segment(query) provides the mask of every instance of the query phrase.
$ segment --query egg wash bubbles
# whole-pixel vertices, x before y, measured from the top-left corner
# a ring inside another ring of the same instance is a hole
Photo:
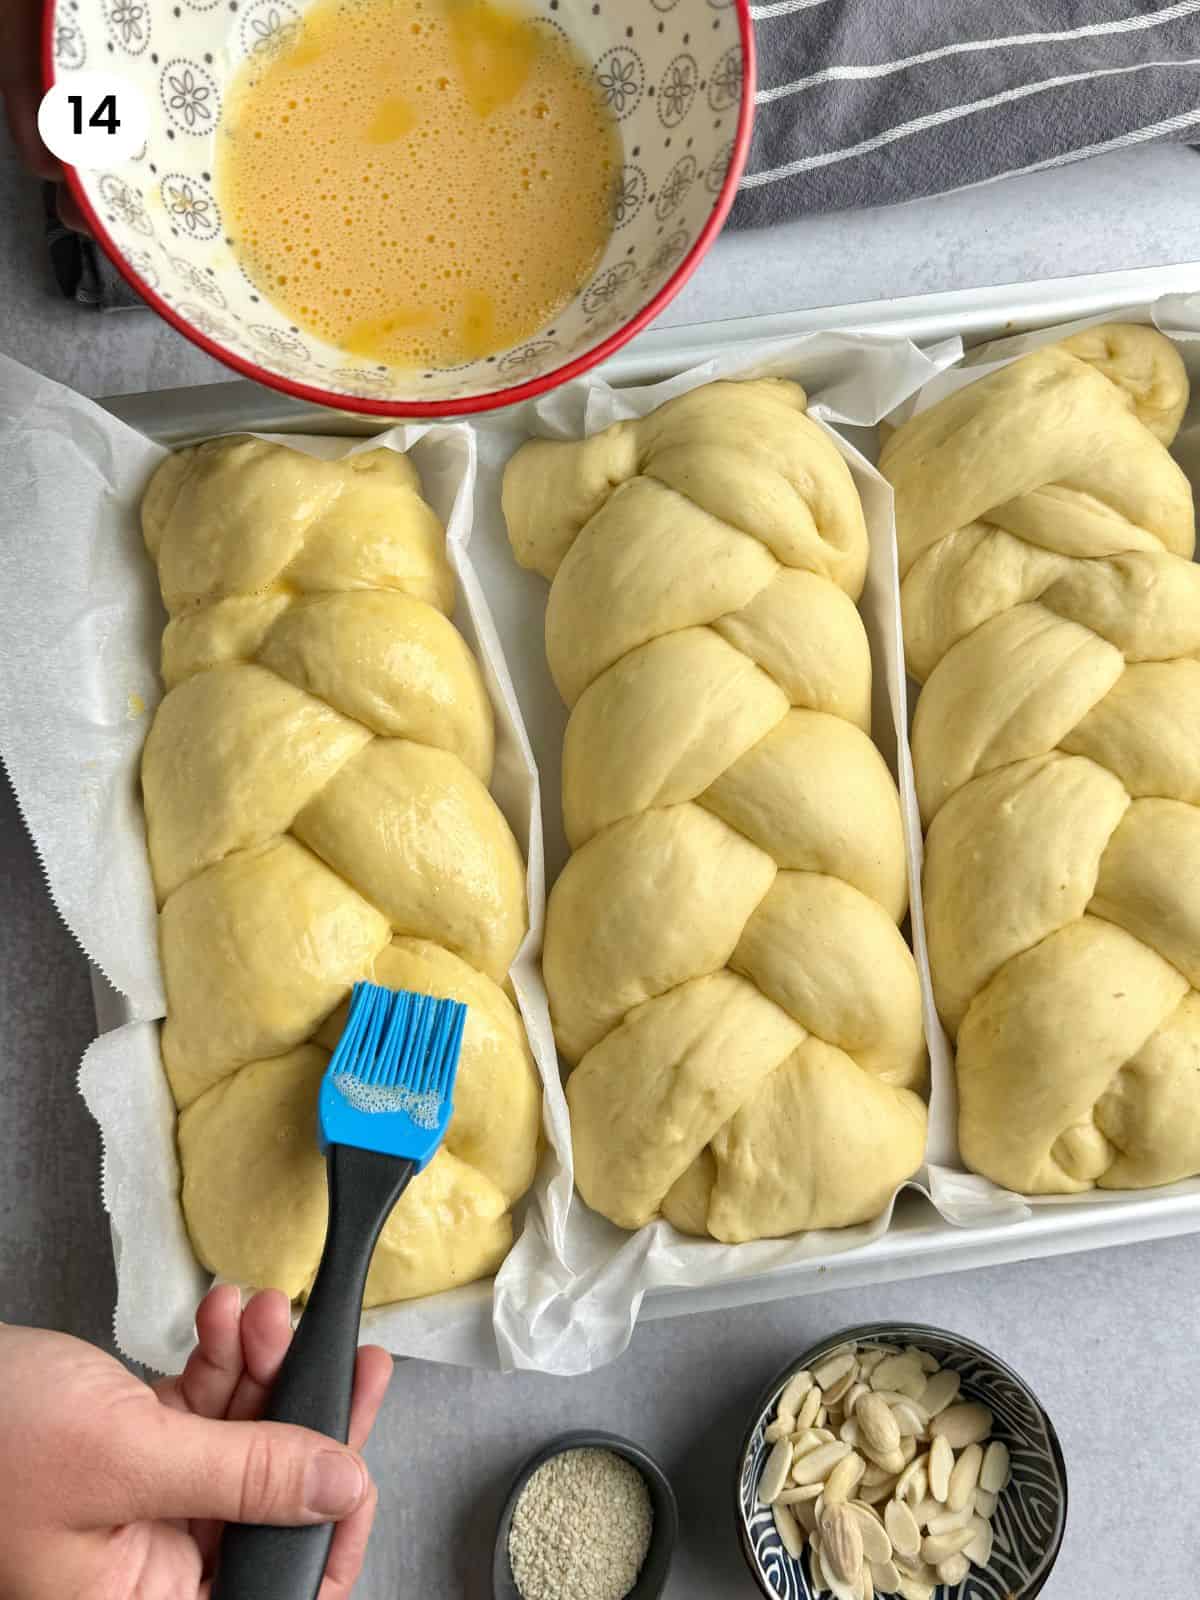
[[[557,28],[512,5],[482,0],[318,0],[269,47],[248,56],[232,83],[218,132],[215,178],[234,251],[249,278],[297,327],[328,341],[355,358],[405,368],[454,366],[501,352],[537,333],[570,301],[599,261],[611,232],[614,196],[623,158],[618,127],[601,100],[587,59]]]

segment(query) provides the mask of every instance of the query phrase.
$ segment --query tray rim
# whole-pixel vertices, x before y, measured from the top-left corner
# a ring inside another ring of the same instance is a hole
[[[855,1250],[699,1288],[660,1288],[647,1291],[639,1315],[648,1320],[760,1303],[831,1289],[849,1288],[1200,1232],[1200,1178],[1189,1191],[1170,1196],[1131,1192],[1128,1198],[1036,1202],[1023,1220],[964,1228],[944,1221],[919,1191],[901,1193],[891,1228],[877,1240]],[[957,335],[968,343],[1118,309],[1169,294],[1200,293],[1200,261],[998,285],[653,328],[595,371],[622,386],[654,381],[705,359],[720,349],[820,331],[862,333],[926,344]],[[296,401],[241,378],[226,382],[103,397],[96,404],[156,442],[174,446],[240,428],[266,432],[328,432],[366,436],[393,426],[393,420],[327,410]],[[107,1032],[130,1017],[121,999],[91,967],[98,1030]],[[476,429],[513,422],[521,407],[467,419]]]
[[[649,382],[729,346],[822,331],[850,332],[929,343],[958,334],[968,343],[1107,311],[1168,294],[1200,293],[1200,260],[1180,263],[922,294],[895,299],[841,304],[651,328],[594,371],[620,386]],[[95,402],[115,417],[162,444],[176,446],[240,426],[267,432],[311,431],[318,420],[324,431],[364,436],[395,426],[392,419],[326,409],[290,399],[243,378],[221,382],[100,397]],[[514,420],[521,406],[461,419],[480,429]]]

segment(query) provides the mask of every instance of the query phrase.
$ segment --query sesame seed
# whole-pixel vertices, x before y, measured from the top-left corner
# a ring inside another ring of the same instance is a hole
[[[635,1583],[650,1544],[653,1514],[649,1493],[643,1477],[631,1462],[609,1450],[581,1447],[552,1456],[531,1475],[517,1500],[509,1537],[509,1555],[515,1582],[524,1600],[623,1600]]]

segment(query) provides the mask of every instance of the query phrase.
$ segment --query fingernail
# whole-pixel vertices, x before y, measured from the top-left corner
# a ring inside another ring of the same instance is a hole
[[[325,1450],[313,1457],[307,1469],[305,1481],[305,1499],[307,1508],[312,1514],[327,1518],[341,1517],[353,1511],[364,1498],[367,1488],[365,1471],[361,1463],[350,1453]]]

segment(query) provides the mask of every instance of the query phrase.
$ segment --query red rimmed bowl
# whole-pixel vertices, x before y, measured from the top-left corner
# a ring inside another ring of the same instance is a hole
[[[682,287],[717,234],[733,199],[749,142],[754,90],[753,44],[748,0],[537,0],[532,9],[544,25],[564,29],[591,62],[597,83],[619,123],[625,152],[614,229],[599,267],[552,322],[516,347],[456,368],[417,372],[367,363],[294,326],[245,276],[228,241],[213,183],[214,145],[224,92],[248,53],[278,49],[303,12],[304,0],[47,0],[43,59],[47,85],[87,69],[114,72],[136,83],[150,112],[146,146],[127,160],[91,170],[68,169],[68,181],[97,240],[142,298],[195,343],[245,376],[315,404],[390,416],[449,416],[489,410],[536,396],[606,359],[652,320]]]

